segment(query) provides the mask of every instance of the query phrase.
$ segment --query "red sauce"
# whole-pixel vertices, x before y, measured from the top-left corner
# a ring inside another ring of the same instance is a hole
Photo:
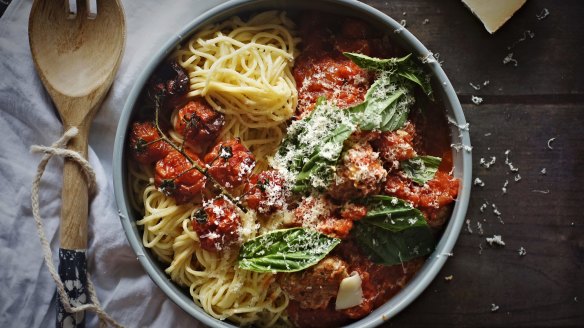
[[[446,173],[452,169],[452,161],[448,125],[444,117],[444,111],[439,100],[428,102],[426,95],[415,93],[416,103],[409,118],[409,123],[399,131],[379,133],[362,133],[380,155],[388,172],[387,181],[381,193],[394,195],[411,202],[422,210],[431,226],[440,227],[443,223],[444,211],[457,195],[458,181]],[[297,116],[301,117],[312,110],[319,96],[334,101],[340,109],[363,101],[366,92],[373,81],[374,76],[358,67],[341,53],[345,51],[357,52],[376,57],[386,58],[400,55],[367,24],[358,20],[333,16],[324,17],[317,13],[302,14],[300,26],[302,52],[296,61],[293,73],[296,81],[299,94]],[[332,256],[337,256],[348,264],[347,272],[358,272],[362,279],[363,301],[360,305],[340,311],[335,310],[333,298],[325,309],[315,309],[303,308],[299,302],[292,300],[287,310],[290,320],[298,327],[330,327],[344,325],[368,315],[371,311],[380,306],[401,290],[424,263],[424,258],[413,259],[400,265],[386,266],[375,264],[364,255],[349,234],[353,221],[358,220],[365,214],[358,210],[346,212],[350,218],[340,217],[349,221],[350,225],[337,225],[340,221],[336,219],[337,229],[343,230],[342,235],[334,229],[321,229],[334,219],[327,217],[320,218],[319,231],[344,238],[343,242],[333,251]],[[433,155],[443,157],[442,163],[434,179],[425,187],[417,186],[399,174],[399,162],[420,155]],[[302,203],[296,211],[302,212]]]

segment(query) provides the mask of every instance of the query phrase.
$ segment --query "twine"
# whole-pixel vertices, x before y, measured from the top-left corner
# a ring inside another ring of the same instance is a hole
[[[33,181],[31,198],[32,204],[32,210],[43,252],[45,262],[52,278],[56,285],[58,294],[65,310],[70,313],[76,313],[84,311],[92,311],[99,317],[100,323],[100,327],[105,327],[109,325],[117,328],[122,326],[109,315],[105,311],[101,306],[97,297],[96,292],[89,273],[87,271],[87,288],[92,304],[86,304],[75,307],[71,305],[71,301],[66,292],[64,285],[57,272],[55,265],[52,260],[52,252],[47,238],[45,234],[40,213],[39,196],[40,182],[48,161],[54,156],[64,157],[75,161],[81,168],[87,179],[90,194],[95,194],[97,186],[95,173],[87,160],[77,152],[67,149],[66,146],[69,140],[78,134],[78,129],[74,127],[68,130],[54,143],[50,147],[34,145],[30,147],[32,153],[45,153],[37,167],[37,171]]]

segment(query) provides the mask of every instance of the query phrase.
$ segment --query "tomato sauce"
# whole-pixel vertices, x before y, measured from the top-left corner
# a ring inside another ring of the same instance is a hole
[[[343,52],[356,52],[375,57],[386,58],[404,55],[396,50],[369,25],[353,18],[323,17],[315,13],[303,14],[299,27],[302,53],[296,61],[293,73],[296,81],[299,95],[297,117],[302,117],[312,110],[319,97],[324,97],[342,109],[362,101],[375,76],[357,66],[345,56]],[[452,168],[449,128],[439,98],[431,102],[423,93],[416,91],[416,103],[412,109],[408,122],[402,131],[378,133],[368,132],[363,134],[370,138],[375,151],[386,158],[386,163],[402,161],[420,155],[433,155],[443,158],[438,174],[425,188],[413,185],[411,180],[401,177],[396,167],[388,167],[387,182],[381,193],[398,196],[420,208],[431,226],[439,228],[443,224],[449,209],[448,205],[456,198],[459,182],[448,174]],[[289,318],[297,327],[328,327],[344,325],[364,317],[398,293],[421,267],[426,259],[418,258],[398,265],[386,266],[374,263],[360,251],[358,245],[345,233],[342,242],[331,254],[340,258],[348,264],[348,272],[358,272],[362,280],[363,301],[360,305],[342,310],[335,310],[334,299],[323,309],[310,309],[301,307],[299,301],[291,300],[287,310]]]

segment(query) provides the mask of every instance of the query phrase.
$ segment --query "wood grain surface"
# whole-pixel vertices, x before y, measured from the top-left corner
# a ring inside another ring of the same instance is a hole
[[[584,2],[576,0],[555,1],[531,0],[494,35],[488,34],[481,24],[459,0],[363,1],[399,20],[405,19],[407,28],[432,51],[439,54],[445,71],[457,91],[470,127],[471,141],[473,148],[473,176],[478,177],[485,183],[484,187],[474,186],[467,216],[473,233],[464,229],[450,258],[436,280],[429,287],[411,306],[383,326],[392,327],[584,327],[584,187],[584,108],[584,71],[579,64],[584,55]],[[507,245],[503,247],[490,247],[485,238],[500,234]],[[519,65],[503,64],[503,59],[512,52]],[[479,164],[481,157],[488,161],[496,156],[496,162],[488,169]],[[519,171],[513,173],[505,162],[507,149],[510,161]],[[471,102],[471,95],[483,97],[483,103],[478,106]],[[541,20],[536,17],[548,8],[549,16]],[[501,220],[493,212],[492,203],[499,209]],[[518,250],[523,247],[528,253],[520,257]],[[477,222],[481,223],[484,233],[480,235]],[[469,83],[482,87],[476,91]],[[499,310],[491,311],[494,303]],[[518,173],[522,180],[514,181]],[[483,212],[479,208],[488,203]],[[509,181],[504,194],[505,181]],[[451,275],[453,280],[444,280]]]

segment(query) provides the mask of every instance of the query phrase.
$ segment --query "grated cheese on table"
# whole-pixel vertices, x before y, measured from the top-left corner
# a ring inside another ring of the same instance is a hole
[[[486,239],[487,243],[491,246],[497,245],[501,246],[505,246],[505,242],[502,239],[501,235],[493,235],[493,237],[487,237]]]

